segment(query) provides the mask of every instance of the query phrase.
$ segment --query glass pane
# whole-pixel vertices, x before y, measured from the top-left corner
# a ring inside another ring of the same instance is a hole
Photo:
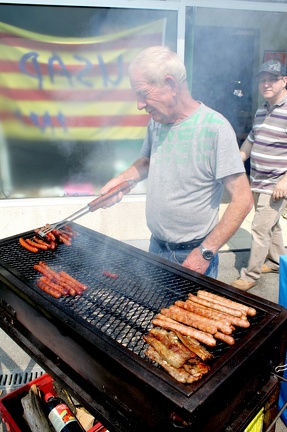
[[[286,34],[287,14],[285,13],[244,10],[232,10],[231,4],[229,9],[209,8],[188,8],[186,20],[186,37],[185,54],[190,86],[193,97],[220,112],[230,121],[235,130],[239,146],[243,143],[251,128],[254,114],[262,100],[258,92],[257,82],[255,78],[259,65],[270,58],[280,58],[282,62],[286,62],[287,48],[287,38]],[[247,161],[246,167],[248,173],[249,167]]]
[[[148,115],[137,110],[135,97],[130,88],[127,72],[129,61],[146,46],[165,44],[176,50],[177,12],[171,11],[77,7],[20,5],[0,5],[0,10],[0,198],[67,196],[97,194],[105,182],[130,165],[138,156],[148,120]],[[142,187],[137,193],[143,192]]]

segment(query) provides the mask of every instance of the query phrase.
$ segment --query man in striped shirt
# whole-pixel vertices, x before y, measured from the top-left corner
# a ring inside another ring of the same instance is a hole
[[[240,289],[246,291],[255,286],[262,273],[278,272],[280,255],[285,255],[285,250],[281,228],[279,222],[281,213],[285,210],[287,191],[287,92],[286,88],[287,80],[285,67],[278,60],[269,60],[261,66],[257,74],[259,86],[259,90],[265,101],[256,112],[252,129],[240,150],[244,162],[250,157],[251,170],[250,175],[250,183],[253,194],[255,206],[255,215],[251,226],[252,242],[250,256],[247,268],[242,268],[240,278],[230,284]]]

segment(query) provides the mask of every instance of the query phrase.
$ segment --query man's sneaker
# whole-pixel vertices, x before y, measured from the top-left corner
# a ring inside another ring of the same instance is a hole
[[[253,287],[258,283],[254,281],[255,282],[246,281],[242,279],[237,279],[231,283],[231,287],[232,286],[244,291],[247,291]]]
[[[263,264],[262,268],[261,269],[261,273],[267,274],[268,273],[278,273],[279,270],[277,270],[270,268],[267,264]]]

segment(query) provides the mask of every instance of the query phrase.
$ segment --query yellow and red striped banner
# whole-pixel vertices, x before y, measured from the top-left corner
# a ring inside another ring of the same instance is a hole
[[[107,140],[140,139],[144,137],[149,116],[137,110],[135,96],[131,90],[127,73],[128,65],[137,53],[148,46],[164,44],[165,19],[151,23],[113,34],[84,38],[65,38],[35,33],[0,22],[0,117],[4,133],[9,138],[28,140]]]

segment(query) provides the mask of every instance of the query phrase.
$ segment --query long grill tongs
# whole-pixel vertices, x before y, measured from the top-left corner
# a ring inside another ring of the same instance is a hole
[[[63,220],[53,224],[48,225],[44,227],[37,231],[37,235],[43,238],[50,232],[55,229],[59,229],[71,222],[81,217],[89,212],[93,212],[98,209],[106,206],[111,199],[119,193],[127,194],[132,188],[136,186],[136,182],[132,180],[128,180],[121,183],[111,189],[105,194],[100,196],[89,203],[83,208],[74,213]]]

